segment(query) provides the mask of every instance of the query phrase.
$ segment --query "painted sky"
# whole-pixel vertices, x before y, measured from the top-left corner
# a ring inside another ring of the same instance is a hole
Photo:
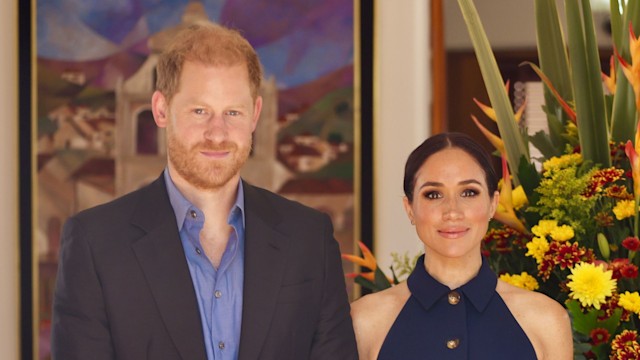
[[[349,65],[353,63],[353,1],[343,0],[203,0],[209,20],[239,29],[255,47],[261,58],[267,76],[274,75],[281,89],[297,86]],[[37,51],[40,59],[83,62],[105,59],[125,53],[137,54],[146,52],[146,40],[150,35],[170,26],[177,25],[189,0],[37,0]]]

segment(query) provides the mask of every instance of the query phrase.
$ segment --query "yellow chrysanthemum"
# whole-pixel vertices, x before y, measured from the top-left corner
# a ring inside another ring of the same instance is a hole
[[[622,307],[628,311],[638,314],[640,314],[640,294],[637,292],[629,293],[631,292],[627,291],[620,295],[618,304]]]
[[[533,291],[538,289],[539,287],[537,280],[526,272],[522,272],[520,275],[516,274],[512,275],[510,274],[506,274],[500,275],[499,279],[504,281],[510,284],[524,289]]]
[[[549,249],[549,244],[547,240],[543,237],[534,237],[531,241],[526,244],[528,251],[525,255],[535,258],[538,264],[542,262],[544,255]]]
[[[522,186],[519,186],[512,190],[512,203],[515,209],[518,210],[528,203],[528,200]]]
[[[540,220],[537,225],[533,226],[531,230],[533,234],[534,234],[539,237],[545,237],[551,233],[558,225],[556,220]]]
[[[572,165],[578,165],[582,162],[582,158],[581,154],[567,154],[560,157],[553,157],[547,160],[543,163],[543,167],[544,171],[550,171],[556,169],[562,169]]]
[[[612,293],[616,286],[616,280],[612,278],[612,270],[605,270],[603,266],[582,262],[575,265],[571,272],[567,277],[570,281],[566,284],[571,291],[569,295],[570,297],[579,301],[583,307],[587,307],[592,306],[596,309],[600,309],[600,306],[606,302],[606,298],[612,295]]]
[[[575,234],[574,235],[574,231],[572,227],[568,225],[564,225],[556,227],[552,230],[551,230],[550,234],[549,234],[552,239],[556,241],[563,242],[573,238]]]
[[[613,209],[613,212],[618,220],[622,220],[626,218],[631,217],[635,215],[635,200],[619,200]]]

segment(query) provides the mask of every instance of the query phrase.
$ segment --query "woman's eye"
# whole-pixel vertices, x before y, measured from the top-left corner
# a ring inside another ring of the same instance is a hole
[[[424,193],[424,197],[428,199],[436,199],[441,198],[441,194],[435,191],[431,191]]]
[[[471,189],[467,189],[462,192],[462,197],[470,197],[475,196],[479,193],[475,190]]]

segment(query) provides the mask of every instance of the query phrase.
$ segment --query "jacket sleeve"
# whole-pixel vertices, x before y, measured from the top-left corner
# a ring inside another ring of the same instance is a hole
[[[78,220],[71,218],[64,226],[61,242],[61,246],[56,284],[54,295],[52,326],[52,359],[57,360],[93,359],[100,360],[115,359],[106,311],[99,277],[95,270],[93,256],[87,236],[82,225]]]
[[[325,274],[324,279],[322,301],[320,316],[313,343],[310,358],[314,360],[330,359],[343,360],[358,359],[355,338],[346,289],[338,243],[333,236],[333,228],[327,215],[324,237],[324,270]]]

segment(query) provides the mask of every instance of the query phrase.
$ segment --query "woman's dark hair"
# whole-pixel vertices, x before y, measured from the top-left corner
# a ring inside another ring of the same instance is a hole
[[[411,203],[413,200],[413,190],[415,186],[416,174],[425,161],[432,155],[442,150],[450,148],[457,148],[469,154],[478,164],[484,171],[490,197],[493,197],[494,192],[497,190],[498,178],[492,163],[491,157],[487,151],[470,137],[465,134],[452,132],[442,133],[429,137],[410,154],[405,164],[404,183],[404,192]]]

